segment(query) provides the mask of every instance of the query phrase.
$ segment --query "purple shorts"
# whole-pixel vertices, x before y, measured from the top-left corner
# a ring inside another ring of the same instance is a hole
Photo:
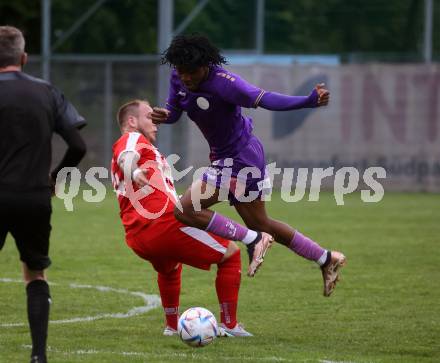
[[[252,135],[247,145],[237,154],[232,157],[215,160],[212,163],[205,171],[202,176],[202,180],[220,190],[220,200],[228,199],[231,205],[238,203],[250,202],[256,199],[261,199],[262,195],[270,191],[271,187],[270,179],[267,177],[264,153],[263,147],[258,138]]]

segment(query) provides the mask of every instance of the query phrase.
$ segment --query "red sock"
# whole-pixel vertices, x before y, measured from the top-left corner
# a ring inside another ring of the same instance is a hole
[[[218,268],[216,282],[216,289],[220,307],[221,322],[229,328],[233,328],[237,323],[236,313],[237,311],[238,295],[240,286],[241,274],[241,266],[240,249],[236,253],[222,263],[218,264]]]
[[[177,330],[178,315],[181,281],[181,277],[182,265],[179,263],[179,267],[167,274],[158,273],[158,284],[163,308],[165,313],[166,321],[167,326],[173,329]]]

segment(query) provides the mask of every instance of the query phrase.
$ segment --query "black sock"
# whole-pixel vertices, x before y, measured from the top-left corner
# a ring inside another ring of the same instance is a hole
[[[322,266],[320,267],[322,268],[326,267],[331,261],[331,252],[329,249],[327,252],[326,260]]]
[[[257,231],[257,236],[254,241],[246,245],[247,249],[247,251],[249,259],[249,263],[251,263],[253,258],[254,251],[256,243],[262,238],[262,233]]]
[[[27,296],[27,303],[28,319],[31,333],[32,343],[32,352],[31,356],[38,356],[41,361],[45,363],[46,357],[46,346],[48,326],[50,299],[49,287],[46,281],[42,280],[34,280],[28,284],[26,288]]]

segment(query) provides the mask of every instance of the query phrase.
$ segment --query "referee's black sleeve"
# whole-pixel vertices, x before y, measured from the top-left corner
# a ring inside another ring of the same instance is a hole
[[[62,160],[56,168],[51,173],[52,180],[55,181],[58,173],[63,167],[73,167],[77,166],[86,153],[86,146],[78,130],[86,125],[86,121],[78,112],[75,108],[65,97],[63,93],[53,86],[51,90],[55,101],[55,122],[54,129],[64,140],[67,144],[68,148]]]
[[[51,90],[54,97],[55,105],[55,132],[61,135],[61,133],[64,129],[68,129],[72,126],[74,126],[78,129],[80,129],[86,125],[86,121],[78,112],[75,108],[65,97],[63,93],[56,88],[52,86]]]
[[[79,164],[79,163],[84,156],[86,152],[86,145],[77,128],[75,125],[71,125],[62,129],[58,132],[67,144],[68,148],[63,158],[59,164],[51,173],[51,177],[53,181],[55,181],[58,173],[62,168],[67,167],[74,167]]]

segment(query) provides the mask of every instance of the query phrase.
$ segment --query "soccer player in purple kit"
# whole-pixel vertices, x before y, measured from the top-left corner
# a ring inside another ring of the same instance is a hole
[[[184,194],[181,199],[182,211],[175,209],[175,217],[185,224],[205,230],[229,239],[242,241],[247,245],[250,261],[248,275],[253,276],[262,262],[267,249],[272,245],[269,239],[248,238],[262,232],[270,234],[277,241],[304,258],[314,261],[320,266],[324,282],[324,296],[330,296],[334,289],[339,278],[339,270],[347,261],[342,253],[324,249],[320,245],[283,222],[272,219],[266,214],[265,203],[262,197],[270,183],[266,176],[264,150],[260,141],[252,132],[252,120],[241,113],[241,107],[250,108],[261,107],[268,110],[279,111],[323,106],[329,103],[329,91],[325,89],[323,84],[318,84],[308,96],[292,96],[266,91],[247,82],[237,75],[221,67],[226,61],[219,51],[206,37],[199,35],[175,36],[169,47],[163,54],[162,63],[174,67],[171,75],[169,95],[165,108],[154,108],[152,119],[157,124],[164,123],[171,124],[178,121],[183,111],[196,123],[209,144],[211,166],[206,170],[201,179],[195,182]],[[248,228],[208,208],[221,200],[222,188],[228,188],[228,198],[243,220]],[[201,210],[196,210],[191,199],[198,192],[204,192],[210,188],[216,188],[211,196],[201,200]],[[257,193],[258,198],[245,203],[240,197],[248,195]],[[257,170],[250,176],[239,172],[245,167]],[[230,184],[224,185],[226,173],[230,173]]]

